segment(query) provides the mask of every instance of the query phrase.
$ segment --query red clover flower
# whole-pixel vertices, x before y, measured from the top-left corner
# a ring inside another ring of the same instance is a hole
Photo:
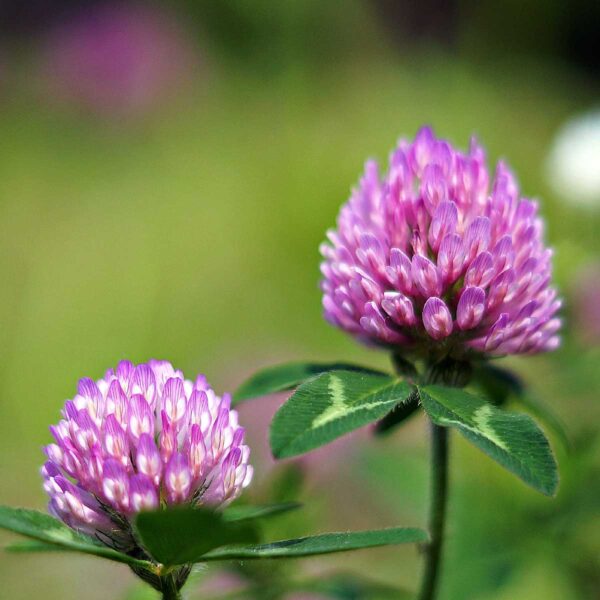
[[[518,186],[506,164],[499,162],[491,187],[483,150],[474,140],[468,153],[461,153],[444,140],[437,139],[430,128],[422,128],[412,143],[402,139],[390,158],[389,171],[381,177],[376,162],[368,161],[359,185],[339,213],[337,228],[328,233],[329,243],[322,244],[322,284],[325,319],[365,342],[405,349],[427,355],[438,350],[458,358],[475,354],[495,355],[544,352],[559,346],[557,332],[562,322],[555,316],[561,304],[550,284],[552,251],[543,244],[543,222],[537,215],[537,202],[521,197]]]
[[[93,536],[120,550],[130,551],[136,547],[129,520],[138,512],[176,504],[223,506],[234,500],[251,481],[253,470],[248,463],[249,449],[244,443],[244,429],[238,426],[238,413],[230,408],[230,395],[218,397],[201,374],[194,383],[188,380],[168,362],[152,360],[145,364],[136,365],[124,360],[97,381],[87,378],[79,380],[77,396],[65,403],[62,421],[50,428],[56,442],[45,447],[48,460],[42,468],[44,487],[50,498],[49,511],[72,528]]]

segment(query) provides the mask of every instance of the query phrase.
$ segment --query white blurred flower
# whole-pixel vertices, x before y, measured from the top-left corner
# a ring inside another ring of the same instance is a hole
[[[570,119],[560,129],[555,139],[545,165],[548,178],[555,193],[566,200],[582,205],[600,207],[600,109]]]

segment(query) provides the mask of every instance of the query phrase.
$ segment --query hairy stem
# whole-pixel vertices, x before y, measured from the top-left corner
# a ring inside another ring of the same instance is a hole
[[[431,449],[432,453],[431,460],[432,467],[431,480],[431,492],[429,522],[430,542],[426,547],[425,556],[425,566],[418,600],[433,600],[435,597],[440,570],[443,542],[448,480],[448,429],[432,424],[431,436],[432,442]]]
[[[180,600],[181,596],[175,578],[172,574],[161,577],[161,584],[162,600]]]

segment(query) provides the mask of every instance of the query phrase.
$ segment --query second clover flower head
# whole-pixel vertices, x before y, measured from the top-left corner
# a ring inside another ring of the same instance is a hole
[[[537,214],[538,203],[520,196],[518,185],[508,167],[500,161],[491,184],[482,148],[473,141],[467,154],[454,149],[447,141],[436,138],[430,128],[422,128],[412,143],[402,139],[392,154],[387,173],[380,175],[376,162],[368,162],[361,182],[339,213],[337,228],[328,233],[329,242],[322,245],[323,301],[326,320],[366,342],[399,348],[426,355],[440,351],[451,355],[537,353],[557,348],[560,320],[555,316],[561,304],[550,284],[552,251],[543,244],[543,222]]]
[[[154,360],[136,366],[125,360],[98,381],[86,378],[79,380],[77,396],[65,403],[62,420],[50,429],[56,441],[45,448],[48,460],[42,468],[44,487],[50,498],[49,511],[73,528],[124,549],[135,545],[129,524],[131,518],[138,512],[176,504],[222,506],[235,499],[250,482],[253,471],[248,463],[249,449],[244,443],[244,429],[239,427],[237,411],[230,409],[230,396],[217,397],[202,375],[194,382],[187,380],[167,362]]]

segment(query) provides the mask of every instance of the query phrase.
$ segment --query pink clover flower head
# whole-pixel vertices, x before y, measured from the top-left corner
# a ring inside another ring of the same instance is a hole
[[[44,448],[48,459],[41,469],[45,489],[50,498],[48,511],[74,529],[98,538],[112,546],[125,551],[135,546],[129,522],[136,513],[172,505],[182,505],[223,507],[239,496],[252,479],[253,469],[248,462],[250,449],[244,443],[244,429],[238,425],[238,413],[230,408],[230,395],[217,396],[202,375],[193,382],[187,379],[168,362],[153,360],[136,366],[124,360],[97,381],[87,378],[80,379],[75,397],[65,403],[60,422],[50,428],[55,441]]]
[[[364,175],[339,213],[336,229],[328,231],[328,241],[320,246],[324,260],[321,265],[324,317],[333,324],[367,343],[386,346],[426,356],[443,353],[457,357],[472,355],[531,354],[555,349],[559,344],[560,319],[556,315],[562,303],[550,283],[552,251],[543,244],[543,228],[536,202],[521,196],[516,180],[504,162],[500,162],[491,181],[482,149],[474,139],[465,154],[444,140],[436,138],[431,128],[423,127],[412,142],[401,140],[390,156],[388,172],[381,174],[375,161],[367,161]]]

